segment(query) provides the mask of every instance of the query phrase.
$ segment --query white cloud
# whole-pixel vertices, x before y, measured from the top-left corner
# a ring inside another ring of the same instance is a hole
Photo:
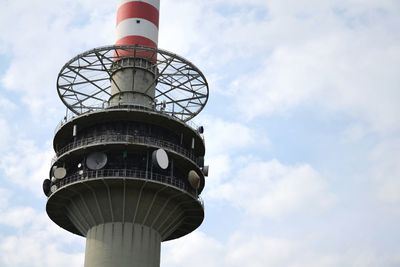
[[[3,119],[0,115],[0,130],[1,134],[0,143],[0,151],[3,152],[11,145],[12,130],[9,128],[11,127],[7,120]]]
[[[270,239],[259,236],[258,237],[252,236],[245,237],[243,236],[234,236],[230,241],[231,250],[227,256],[226,255],[229,266],[241,266],[245,265],[257,267],[261,267],[267,264],[270,266],[290,266],[290,262],[292,261],[291,257],[296,249],[299,249],[294,242],[290,242],[286,240],[275,238]],[[235,247],[234,244],[241,244]]]
[[[62,252],[54,245],[56,242],[60,243],[60,240],[51,240],[55,243],[44,243],[36,236],[11,236],[3,239],[0,243],[0,253],[1,251],[0,262],[1,266],[8,267],[44,267],[56,266],[60,267],[75,266],[83,266],[83,255],[80,253],[75,254]]]
[[[83,266],[83,252],[75,252],[77,247],[82,249],[82,245],[83,239],[66,232],[57,226],[43,213],[28,205],[22,206],[14,206],[15,201],[14,197],[9,190],[0,188],[0,250],[0,265],[6,267],[32,267],[55,266]],[[71,252],[65,252],[70,245],[76,248]],[[4,229],[5,225],[12,231],[7,231]]]
[[[289,214],[313,211],[326,208],[333,204],[334,198],[333,194],[329,192],[328,184],[324,178],[310,166],[305,164],[294,166],[288,166],[283,164],[276,160],[264,162],[260,161],[249,162],[245,165],[241,166],[236,166],[235,170],[231,170],[230,177],[218,185],[213,188],[209,188],[208,195],[213,199],[222,199],[242,209],[249,214],[258,217],[263,217],[278,218]]]
[[[235,94],[240,96],[237,100],[237,107],[245,114],[250,117],[278,112],[283,112],[302,105],[313,104],[317,108],[343,111],[370,124],[374,130],[389,130],[398,129],[399,125],[395,114],[400,112],[396,101],[400,96],[396,86],[400,81],[396,71],[398,65],[400,61],[400,49],[395,48],[395,43],[386,36],[373,31],[369,32],[351,32],[345,30],[344,33],[332,33],[308,40],[302,44],[278,46],[270,57],[256,73],[238,78],[233,84]],[[387,40],[378,46],[373,41],[377,35]],[[240,93],[246,90],[246,94]],[[384,63],[385,68],[381,68]]]
[[[14,102],[7,98],[5,95],[1,94],[0,95],[0,111],[3,113],[7,113],[15,111],[17,106]]]
[[[371,174],[375,191],[379,199],[384,203],[394,205],[396,208],[400,201],[400,139],[389,139],[379,144],[375,147],[370,155]]]
[[[341,141],[344,143],[356,143],[362,141],[363,137],[364,139],[368,133],[369,133],[365,126],[360,123],[356,123],[356,124],[351,125],[344,130],[342,134]]]
[[[261,234],[249,234],[247,230],[244,232],[238,232],[224,242],[219,241],[207,236],[200,232],[195,232],[189,236],[176,241],[167,243],[163,248],[162,266],[169,267],[180,267],[187,266],[189,262],[192,267],[203,266],[214,267],[236,267],[243,266],[262,267],[266,266],[281,267],[317,267],[321,266],[332,267],[344,266],[365,267],[393,267],[398,265],[400,259],[396,254],[386,255],[379,254],[374,248],[367,245],[359,245],[363,248],[347,248],[346,244],[343,248],[327,250],[321,247],[315,246],[315,244],[323,240],[298,240],[283,238],[274,238],[265,236]]]
[[[6,267],[23,267],[64,266],[81,266],[83,262],[83,252],[65,252],[65,248],[72,245],[77,248],[82,247],[83,240],[64,231],[54,225],[47,217],[44,222],[44,214],[39,214],[33,211],[26,213],[24,209],[17,210],[18,216],[14,216],[8,219],[7,225],[19,228],[13,234],[2,236],[0,243],[0,265]],[[12,206],[9,211],[1,216],[9,214],[13,208]],[[24,223],[20,222],[22,216],[26,217],[22,219]]]
[[[246,154],[249,150],[257,145],[259,148],[264,147],[267,151],[269,144],[268,137],[263,133],[259,133],[254,129],[247,126],[241,123],[222,119],[215,117],[204,117],[203,120],[205,128],[206,158],[205,164],[210,166],[209,176],[206,181],[207,185],[205,193],[204,194],[206,198],[210,192],[213,192],[213,188],[217,188],[223,183],[227,183],[231,181],[233,169],[235,169],[244,162],[248,161],[252,156]]]
[[[223,255],[225,248],[220,242],[198,231],[193,233],[189,236],[184,238],[163,244],[162,251],[162,258],[161,266],[168,267],[180,267],[187,266],[190,262],[190,266],[195,267],[201,267],[205,266],[209,267],[218,266],[223,266]]]
[[[6,206],[8,205],[9,201],[9,200],[11,193],[10,191],[4,188],[1,188],[0,186],[0,209],[1,209]]]
[[[237,122],[227,121],[223,120],[219,118],[206,118],[204,121],[205,129],[205,133],[207,149],[207,155],[210,156],[222,154],[227,153],[233,153],[238,150],[248,148],[254,144],[267,146],[268,142],[267,136],[257,137],[259,136],[254,129],[250,128],[243,124]]]
[[[27,108],[37,116],[45,117],[58,112],[53,102],[58,101],[55,85],[58,72],[65,63],[76,54],[92,48],[92,47],[112,43],[113,37],[113,29],[114,13],[110,13],[110,2],[106,5],[93,1],[86,1],[82,3],[71,3],[71,1],[60,0],[56,1],[12,1],[7,6],[7,12],[2,12],[0,19],[0,30],[2,34],[0,38],[0,47],[6,47],[8,56],[12,59],[5,73],[1,78],[2,84],[7,90],[17,92]]]
[[[232,96],[236,101],[236,109],[249,118],[291,111],[302,106],[312,106],[317,112],[326,111],[341,112],[364,122],[374,131],[385,132],[399,129],[396,114],[400,112],[396,101],[400,96],[396,86],[400,81],[397,71],[400,60],[396,25],[400,22],[396,12],[399,8],[394,1],[310,1],[306,2],[290,1],[235,1],[225,2],[183,1],[176,5],[167,3],[164,8],[170,13],[172,8],[185,17],[165,19],[165,31],[161,35],[162,43],[185,53],[193,52],[196,64],[206,66],[205,71],[210,73],[210,82],[213,86],[212,92]],[[226,16],[222,11],[221,5],[236,15]],[[179,25],[182,19],[186,24]]]
[[[9,209],[5,211],[1,212],[0,224],[6,225],[10,227],[17,228],[21,228],[31,224],[32,220],[32,218],[36,215],[36,211],[33,208],[29,207],[14,207],[11,209]]]
[[[42,196],[43,194],[41,186],[44,179],[48,178],[52,156],[54,156],[54,152],[50,148],[46,149],[42,147],[38,147],[34,141],[30,140],[22,140],[22,138],[15,136],[16,140],[12,144],[9,150],[5,152],[6,153],[0,157],[0,169],[5,177],[1,177],[7,180],[7,182],[15,184],[26,190],[28,190],[36,194],[36,196]]]

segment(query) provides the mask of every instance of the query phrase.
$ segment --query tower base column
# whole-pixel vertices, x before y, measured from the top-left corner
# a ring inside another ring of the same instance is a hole
[[[93,227],[89,230],[87,235],[84,267],[160,267],[160,259],[161,237],[159,233],[150,227],[138,224],[117,222],[103,224]]]

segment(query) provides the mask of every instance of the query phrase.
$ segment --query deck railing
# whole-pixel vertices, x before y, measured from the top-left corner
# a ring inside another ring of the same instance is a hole
[[[116,178],[137,179],[155,181],[173,186],[186,192],[193,196],[195,198],[203,205],[203,201],[198,195],[196,191],[183,181],[177,177],[171,176],[162,175],[157,173],[147,171],[128,169],[103,169],[94,171],[90,170],[81,170],[60,180],[56,181],[52,184],[56,186],[57,190],[63,187],[75,182],[88,180],[93,179],[112,178]]]
[[[63,120],[59,122],[55,129],[56,134],[61,127],[65,124],[81,116],[85,116],[89,114],[99,112],[103,112],[109,110],[117,110],[134,111],[138,111],[156,113],[167,117],[185,124],[197,132],[198,126],[192,121],[183,121],[178,118],[167,113],[162,107],[163,106],[158,105],[152,109],[149,109],[148,107],[137,105],[132,105],[126,106],[122,105],[110,106],[105,101],[103,105],[86,112],[84,112],[78,115],[67,110],[66,114]]]
[[[79,139],[75,141],[68,144],[60,149],[56,149],[56,155],[53,159],[53,163],[61,156],[65,153],[77,148],[101,144],[119,143],[130,144],[150,145],[172,151],[182,155],[188,158],[197,164],[198,159],[193,152],[183,147],[168,141],[158,139],[154,137],[134,135],[121,135],[116,134],[112,135],[103,135],[95,136]]]

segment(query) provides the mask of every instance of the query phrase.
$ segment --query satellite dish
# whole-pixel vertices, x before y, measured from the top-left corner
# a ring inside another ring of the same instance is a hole
[[[50,194],[51,181],[49,179],[45,179],[43,182],[43,186],[42,184],[43,191],[46,196],[49,196]]]
[[[167,154],[165,150],[161,149],[157,149],[159,150],[154,151],[152,155],[152,159],[153,163],[157,165],[159,168],[164,170],[168,168],[169,163],[169,159]]]
[[[191,170],[188,175],[188,180],[191,186],[195,189],[199,189],[200,185],[200,177],[197,173],[196,171],[192,170]]]
[[[208,177],[209,171],[209,166],[205,166],[201,168],[202,172],[203,172],[204,176]]]
[[[107,163],[107,156],[105,153],[101,152],[93,152],[87,156],[86,163],[87,167],[92,170],[98,170],[104,167]]]
[[[198,133],[203,134],[204,132],[204,128],[205,127],[201,126],[197,128]]]
[[[61,167],[57,167],[55,170],[54,168],[53,175],[56,179],[62,179],[66,176],[67,172],[65,168]]]
[[[205,157],[201,156],[199,158],[198,156],[197,164],[198,162],[198,166],[203,167],[204,167],[204,158]]]
[[[57,186],[56,185],[52,185],[54,186],[51,186],[50,190],[53,194],[57,189]]]

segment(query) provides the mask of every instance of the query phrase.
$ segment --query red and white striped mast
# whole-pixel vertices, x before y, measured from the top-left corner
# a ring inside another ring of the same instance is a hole
[[[116,45],[138,45],[158,49],[158,44],[159,20],[160,0],[144,0],[140,1],[130,0],[121,0],[119,5],[118,5],[116,29],[117,36]]]

